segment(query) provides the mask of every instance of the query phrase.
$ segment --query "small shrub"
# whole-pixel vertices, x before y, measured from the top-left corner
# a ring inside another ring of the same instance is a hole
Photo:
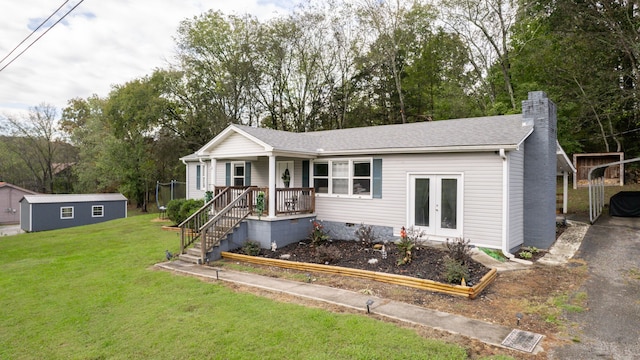
[[[180,208],[179,215],[179,223],[181,223],[198,210],[204,206],[204,200],[189,199],[184,202]]]
[[[354,232],[356,236],[363,245],[368,246],[369,246],[375,242],[376,238],[375,234],[371,225],[369,225],[361,224],[359,228]]]
[[[179,215],[180,209],[183,204],[186,200],[187,199],[175,199],[168,202],[166,208],[166,214],[169,219],[176,225],[177,225],[183,221],[178,221],[179,219]]]
[[[523,250],[524,251],[519,252],[518,256],[519,255],[522,259],[530,259],[534,256],[533,255],[531,252]]]
[[[448,251],[449,258],[456,260],[462,264],[468,263],[471,258],[470,252],[471,248],[469,245],[470,241],[469,239],[465,240],[462,238],[457,238],[451,242],[448,238],[445,244]]]
[[[309,237],[311,241],[312,245],[317,246],[322,244],[326,242],[330,238],[328,234],[324,231],[323,226],[317,221],[313,221],[312,224],[313,226]]]
[[[463,278],[468,280],[469,276],[469,271],[467,266],[459,262],[459,261],[448,256],[444,257],[444,266],[443,275],[448,282],[455,284],[460,284]]]
[[[260,251],[260,244],[255,241],[249,240],[245,242],[245,243],[242,247],[242,252],[247,255],[254,256],[255,256],[259,255]]]
[[[331,264],[336,262],[340,259],[341,255],[340,251],[337,247],[333,246],[320,246],[315,249],[315,259],[317,263],[324,264]]]
[[[527,246],[529,247],[525,247],[521,248],[521,250],[518,254],[520,258],[525,259],[532,259],[534,255],[538,254],[540,250],[535,247],[531,246]]]

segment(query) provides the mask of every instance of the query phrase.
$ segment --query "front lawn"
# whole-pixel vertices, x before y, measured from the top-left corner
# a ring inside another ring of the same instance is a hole
[[[151,221],[158,215],[142,215],[90,226],[0,238],[0,359],[236,359],[391,359],[395,358],[466,359],[465,349],[457,346],[422,338],[412,331],[360,315],[337,314],[292,304],[280,303],[253,295],[235,292],[222,285],[155,270],[153,264],[164,260],[164,249],[176,252],[179,240],[175,233],[160,231],[161,223]]]

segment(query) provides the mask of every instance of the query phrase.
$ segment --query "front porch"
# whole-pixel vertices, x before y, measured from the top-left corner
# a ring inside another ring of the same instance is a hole
[[[249,190],[247,197],[246,203],[241,205],[248,206],[250,216],[273,218],[280,216],[307,214],[313,214],[315,211],[315,192],[314,188],[307,187],[285,188],[276,188],[274,193],[273,200],[270,194],[269,187],[247,186],[214,186],[213,198],[219,197],[220,194],[225,194],[217,201],[216,208],[221,209],[243,193],[245,190]],[[260,204],[261,194],[263,201],[261,206]]]
[[[181,231],[180,258],[195,263],[203,263],[220,258],[220,252],[234,249],[240,247],[248,240],[258,241],[261,247],[268,248],[274,243],[278,246],[284,246],[305,238],[308,234],[311,227],[311,222],[315,217],[315,193],[313,188],[277,188],[272,191],[265,187],[249,186],[220,186],[214,188],[211,199],[206,202],[204,206],[179,225]]]

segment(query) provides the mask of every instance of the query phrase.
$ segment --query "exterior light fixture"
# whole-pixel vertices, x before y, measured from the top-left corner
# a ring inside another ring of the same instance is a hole
[[[366,307],[368,315],[370,312],[370,306],[375,302],[373,301],[374,300],[368,299],[366,303]]]

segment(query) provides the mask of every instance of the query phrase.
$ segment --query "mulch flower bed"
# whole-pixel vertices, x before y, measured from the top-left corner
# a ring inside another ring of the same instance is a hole
[[[315,246],[308,241],[303,241],[279,248],[274,251],[267,249],[260,249],[259,257],[299,262],[321,264],[357,269],[401,275],[423,279],[433,280],[442,283],[448,283],[445,274],[444,258],[448,255],[448,251],[428,246],[417,246],[412,249],[412,261],[398,266],[400,252],[394,243],[385,243],[386,259],[381,250],[375,250],[372,246],[363,244],[359,241],[341,240],[334,240]],[[476,284],[490,269],[472,259],[468,259],[465,264],[469,271],[469,278],[465,279],[468,286]],[[242,254],[242,249],[238,249],[231,252]]]

